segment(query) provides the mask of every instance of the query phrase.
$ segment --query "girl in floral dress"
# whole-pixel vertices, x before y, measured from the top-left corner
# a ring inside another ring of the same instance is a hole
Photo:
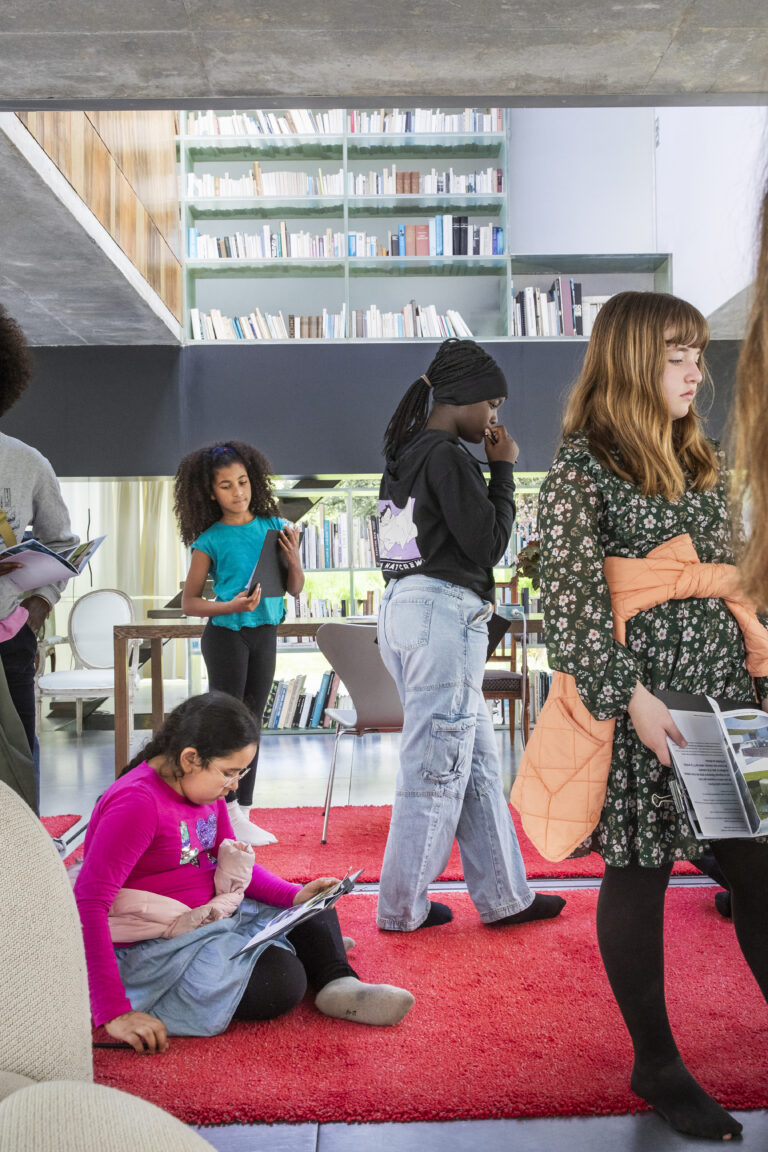
[[[663,962],[663,919],[665,892],[674,860],[697,860],[710,848],[730,884],[737,941],[764,994],[768,997],[768,844],[752,840],[699,841],[669,801],[670,758],[666,740],[684,743],[666,707],[652,693],[656,688],[749,700],[755,694],[768,705],[768,680],[753,682],[745,669],[745,648],[738,625],[721,599],[673,600],[640,613],[627,624],[626,647],[613,640],[611,602],[603,570],[605,556],[641,557],[672,537],[689,533],[701,562],[733,563],[725,463],[716,446],[704,436],[694,401],[704,370],[702,355],[708,341],[707,321],[695,308],[669,295],[626,291],[611,298],[598,314],[581,374],[565,407],[562,445],[540,493],[541,578],[549,660],[552,668],[573,675],[582,701],[597,720],[616,719],[613,753],[604,806],[591,845],[606,861],[597,914],[598,937],[604,966],[636,1051],[631,1086],[677,1130],[709,1139],[731,1139],[742,1127],[703,1090],[684,1065],[671,1032],[665,1004]]]

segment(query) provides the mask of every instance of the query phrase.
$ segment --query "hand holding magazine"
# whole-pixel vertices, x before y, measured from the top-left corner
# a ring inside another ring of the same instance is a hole
[[[252,950],[260,944],[283,934],[309,918],[333,906],[340,897],[352,891],[363,869],[359,869],[355,872],[347,875],[336,884],[312,897],[305,902],[285,909],[278,913],[265,927],[261,929],[237,952],[230,959]]]
[[[670,785],[677,810],[690,821],[693,832],[698,839],[750,838],[768,834],[768,714],[752,704],[721,707],[712,697],[657,691],[656,695],[668,706],[674,720],[688,744],[684,749],[668,739],[675,776]]]
[[[105,538],[101,536],[89,541],[72,546],[59,552],[54,551],[38,541],[33,539],[23,541],[6,549],[0,553],[0,559],[14,561],[22,566],[2,577],[12,582],[21,592],[68,580],[81,573]]]

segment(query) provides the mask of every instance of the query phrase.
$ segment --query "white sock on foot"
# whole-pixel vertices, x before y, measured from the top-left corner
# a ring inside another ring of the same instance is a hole
[[[414,996],[406,990],[386,984],[374,985],[364,983],[355,977],[347,976],[332,981],[320,990],[315,999],[315,1005],[321,1013],[334,1018],[378,1026],[391,1026],[403,1019],[414,1003]]]
[[[255,846],[261,846],[277,842],[277,838],[271,833],[251,822],[249,817],[250,807],[246,808],[242,807],[236,802],[229,802],[226,807],[231,821],[236,840]]]

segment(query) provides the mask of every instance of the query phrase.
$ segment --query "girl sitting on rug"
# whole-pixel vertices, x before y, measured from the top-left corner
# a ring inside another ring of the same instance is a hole
[[[763,840],[699,841],[671,801],[668,739],[684,743],[667,707],[653,693],[654,688],[742,700],[768,697],[768,679],[749,677],[741,629],[711,581],[694,596],[692,571],[688,595],[641,611],[627,622],[625,646],[614,639],[611,597],[604,570],[605,557],[645,558],[658,546],[687,533],[702,564],[732,565],[733,525],[728,511],[726,466],[715,445],[704,436],[694,399],[705,373],[702,356],[709,339],[707,321],[694,307],[668,294],[624,292],[612,297],[598,313],[580,376],[571,393],[564,416],[562,445],[540,493],[541,576],[548,656],[552,668],[573,677],[580,700],[596,720],[616,719],[607,789],[591,845],[606,861],[597,912],[598,941],[608,978],[631,1037],[635,1056],[630,1086],[676,1129],[698,1137],[727,1140],[742,1128],[695,1080],[682,1061],[670,1027],[664,992],[663,931],[665,894],[674,860],[698,861],[710,847],[731,888],[733,918],[739,945],[764,995],[768,996],[768,844]],[[524,762],[514,790],[527,786]]]
[[[225,798],[253,763],[259,736],[258,721],[244,704],[221,692],[212,692],[186,700],[167,717],[165,724],[97,802],[86,836],[84,861],[74,888],[84,935],[93,1020],[140,1053],[165,1051],[169,1035],[213,1036],[225,1030],[231,1020],[272,1020],[301,1002],[309,983],[315,994],[315,1007],[325,1015],[371,1025],[395,1025],[407,1014],[415,999],[403,988],[362,983],[348,963],[335,909],[325,910],[272,941],[238,957],[230,958],[281,909],[302,903],[336,881],[324,876],[302,886],[284,881],[253,861],[252,848],[234,840]],[[249,863],[243,876],[244,855]]]

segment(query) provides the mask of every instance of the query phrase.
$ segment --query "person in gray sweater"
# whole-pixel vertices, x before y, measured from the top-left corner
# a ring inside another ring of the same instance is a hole
[[[2,550],[22,540],[27,527],[31,526],[34,537],[56,551],[78,543],[78,537],[72,533],[69,516],[52,466],[34,447],[0,432],[0,657],[11,698],[24,727],[30,750],[34,749],[35,725],[34,674],[37,638],[54,603],[58,601],[63,584],[49,585],[21,593],[8,576],[18,565],[9,560],[2,561]],[[32,357],[19,324],[0,306],[0,419],[7,412],[26,389],[32,373]]]

